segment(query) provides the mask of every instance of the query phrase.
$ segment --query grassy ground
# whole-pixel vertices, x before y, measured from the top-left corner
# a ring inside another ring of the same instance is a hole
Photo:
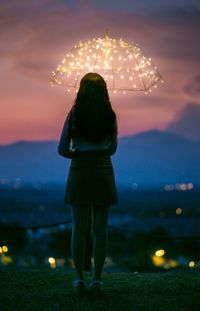
[[[65,310],[74,311],[89,311],[93,310],[97,311],[101,310],[106,311],[124,311],[138,311],[142,310],[147,311],[151,310],[186,311],[200,311],[200,273],[195,271],[181,272],[134,273],[102,273],[102,279],[104,282],[104,287],[101,293],[95,294],[88,291],[83,295],[77,296],[73,291],[71,284],[74,279],[75,274],[63,269],[57,269],[53,270],[45,269],[17,269],[15,270],[6,270],[0,271],[0,310],[9,311],[20,310],[18,311],[31,310],[44,311],[48,310],[55,311]],[[86,280],[88,284],[90,280],[90,273],[86,273]]]

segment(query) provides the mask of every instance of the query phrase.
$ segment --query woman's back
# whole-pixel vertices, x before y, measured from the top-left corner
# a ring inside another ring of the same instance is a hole
[[[68,114],[64,124],[58,148],[58,152],[63,156],[71,159],[68,175],[64,203],[71,205],[72,209],[73,230],[72,231],[72,254],[75,264],[77,278],[73,284],[75,288],[86,288],[83,273],[83,267],[85,248],[85,242],[89,240],[87,232],[91,225],[93,229],[94,239],[94,276],[90,286],[95,288],[102,285],[101,278],[101,273],[106,254],[107,242],[107,234],[106,229],[108,218],[109,208],[118,202],[118,196],[115,181],[114,172],[110,155],[116,152],[118,140],[117,135],[117,126],[115,113],[112,109],[108,96],[106,84],[102,77],[95,73],[90,73],[83,77],[74,105]],[[90,222],[91,217],[92,215],[92,222]]]

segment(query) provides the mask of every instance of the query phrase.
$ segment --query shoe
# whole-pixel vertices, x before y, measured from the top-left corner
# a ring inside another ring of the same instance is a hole
[[[94,290],[92,289],[96,290],[100,290],[102,288],[103,284],[103,282],[98,280],[94,280],[90,283],[89,288],[90,286],[90,289]]]
[[[79,279],[74,281],[73,282],[73,287],[76,293],[80,293],[84,292],[86,288],[86,284],[84,280]]]

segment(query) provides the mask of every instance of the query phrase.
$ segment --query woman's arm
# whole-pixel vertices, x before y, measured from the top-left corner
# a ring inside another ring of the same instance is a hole
[[[116,134],[112,136],[110,146],[108,151],[110,156],[111,155],[112,155],[116,152],[118,144],[118,138],[117,134]]]
[[[60,155],[66,158],[73,158],[75,151],[70,149],[70,145],[71,139],[70,131],[71,113],[69,112],[65,121],[63,127],[61,134],[60,139],[57,150]]]
[[[113,134],[112,134],[109,148],[108,153],[109,151],[109,155],[112,155],[116,152],[118,144],[118,132],[117,123],[115,123]]]

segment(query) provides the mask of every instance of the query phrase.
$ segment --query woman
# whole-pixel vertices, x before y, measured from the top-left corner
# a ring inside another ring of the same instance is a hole
[[[63,127],[58,148],[58,153],[62,156],[71,159],[64,201],[64,204],[71,204],[72,222],[73,226],[72,231],[71,249],[76,271],[76,279],[73,283],[74,288],[86,288],[83,272],[85,244],[89,215],[90,211],[92,214],[92,229],[94,240],[94,275],[89,287],[99,288],[104,284],[101,280],[101,274],[106,255],[107,247],[107,226],[109,210],[110,206],[118,203],[118,197],[113,168],[110,156],[116,152],[118,141],[117,132],[117,124],[116,115],[111,106],[107,89],[106,83],[102,77],[96,73],[88,73],[82,78],[78,92],[73,106],[68,114]]]

